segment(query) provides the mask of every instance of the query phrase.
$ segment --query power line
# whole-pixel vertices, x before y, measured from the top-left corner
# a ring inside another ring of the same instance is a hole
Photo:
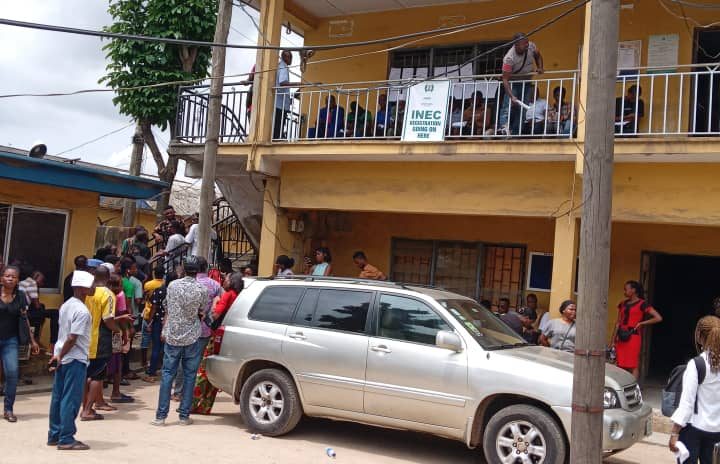
[[[107,133],[86,142],[80,144],[76,146],[65,150],[61,152],[56,154],[55,156],[59,156],[91,144],[109,136],[115,134],[124,130],[134,125],[136,122],[130,122],[130,123],[120,128]]]
[[[364,41],[343,43],[330,45],[317,45],[298,47],[287,47],[266,45],[229,44],[183,39],[165,38],[141,35],[116,33],[85,29],[13,20],[0,17],[0,25],[42,30],[114,39],[144,41],[201,47],[216,47],[246,49],[258,49],[298,51],[309,50],[321,51],[380,44],[429,35],[440,32],[465,29],[488,24],[501,19],[513,19],[543,11],[573,2],[576,0],[558,0],[549,4],[524,12],[507,15],[501,17],[477,21],[463,25],[439,28],[383,38]]]
[[[486,21],[482,24],[465,25],[460,28],[454,27],[450,30],[427,37],[422,37],[391,47],[348,55],[311,61],[308,65],[314,65],[357,58],[359,57],[383,53],[406,47],[410,45],[430,39],[453,34],[485,26],[509,21],[528,14],[536,12],[547,7],[540,8],[519,13],[511,17],[505,16]],[[211,76],[202,78],[172,81],[131,87],[96,89],[85,89],[69,92],[37,93],[21,93],[0,95],[0,99],[4,98],[25,97],[45,97],[70,96],[88,93],[131,91],[143,89],[177,85],[190,85],[213,79]],[[545,28],[576,10],[590,0],[586,0],[548,22],[541,25],[526,35],[529,36]],[[275,72],[279,68],[275,67],[261,70],[257,70],[253,73],[241,73],[222,76],[224,78],[247,77],[253,74]],[[466,64],[506,46],[514,44],[516,41],[510,41],[472,58]],[[577,0],[564,0],[556,4],[570,3]],[[288,66],[288,68],[298,68],[300,64]]]
[[[715,3],[715,4],[700,3],[692,2],[685,0],[668,0],[674,3],[692,8],[705,9],[720,9],[720,4]]]

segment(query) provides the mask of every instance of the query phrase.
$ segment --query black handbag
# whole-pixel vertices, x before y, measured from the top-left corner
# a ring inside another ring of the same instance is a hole
[[[30,344],[31,340],[29,324],[27,317],[27,313],[26,309],[22,309],[19,317],[18,318],[18,346],[26,346]]]
[[[617,332],[617,336],[620,341],[624,342],[628,341],[635,332],[635,330],[633,329],[625,329],[619,328]]]

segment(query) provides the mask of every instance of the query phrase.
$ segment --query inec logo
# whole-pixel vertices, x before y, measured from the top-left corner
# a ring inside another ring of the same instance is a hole
[[[426,84],[424,88],[425,92],[433,92],[434,88],[434,84]]]

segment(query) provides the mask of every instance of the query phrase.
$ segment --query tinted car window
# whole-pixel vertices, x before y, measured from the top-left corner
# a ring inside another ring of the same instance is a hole
[[[312,323],[313,327],[351,332],[356,333],[364,333],[369,308],[373,293],[371,292],[359,292],[353,291],[324,289],[320,291]]]
[[[383,294],[380,298],[379,328],[378,335],[382,337],[424,344],[435,345],[437,332],[441,330],[452,331],[451,327],[427,305],[419,301],[409,298]]]
[[[294,325],[310,326],[312,325],[313,317],[320,290],[318,289],[309,288],[305,293],[294,319]]]
[[[282,323],[288,323],[299,301],[306,288],[294,286],[290,287],[273,286],[266,289],[259,297],[249,314],[249,318],[253,320]]]

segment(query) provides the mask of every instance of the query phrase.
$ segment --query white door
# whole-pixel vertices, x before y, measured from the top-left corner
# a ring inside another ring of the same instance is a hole
[[[382,293],[379,298],[376,336],[370,338],[367,361],[365,393],[365,413],[451,428],[464,428],[467,419],[468,369],[466,351],[459,353],[435,346],[435,336],[439,330],[453,330],[431,307],[422,301],[407,297]]]

